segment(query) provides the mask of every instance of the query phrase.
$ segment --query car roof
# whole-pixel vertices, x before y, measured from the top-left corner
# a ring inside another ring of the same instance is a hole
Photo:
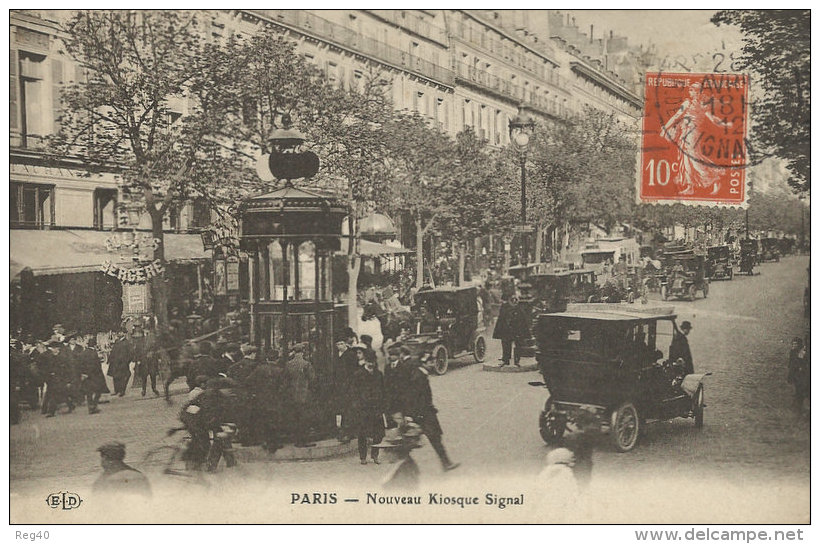
[[[556,272],[551,272],[534,274],[530,276],[531,278],[544,277],[551,277],[568,276],[584,274],[595,273],[595,271],[591,269],[576,269],[572,270],[564,270]]]
[[[673,307],[661,307],[639,308],[630,305],[602,303],[580,303],[576,304],[569,304],[566,311],[544,315],[550,317],[587,320],[633,322],[659,319],[672,320],[677,317]]]
[[[416,295],[423,295],[433,293],[449,293],[464,292],[473,289],[474,291],[478,287],[470,285],[472,286],[455,287],[457,286],[449,286],[439,287],[432,289],[421,290],[416,293]]]

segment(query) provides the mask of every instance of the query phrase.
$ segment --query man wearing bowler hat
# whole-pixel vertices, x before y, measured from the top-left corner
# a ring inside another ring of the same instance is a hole
[[[103,472],[93,484],[92,490],[93,494],[118,494],[142,496],[147,498],[151,498],[151,489],[147,478],[139,471],[124,463],[125,451],[125,445],[120,442],[111,442],[101,446],[96,450],[100,452]]]
[[[694,371],[692,355],[690,350],[687,337],[692,329],[692,324],[688,321],[683,321],[679,329],[675,326],[674,336],[669,349],[669,359],[673,363],[679,359],[683,360],[683,365],[684,375],[692,374]]]

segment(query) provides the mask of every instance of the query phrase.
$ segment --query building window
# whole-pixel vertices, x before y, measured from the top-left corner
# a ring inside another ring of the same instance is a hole
[[[210,226],[211,222],[211,210],[208,203],[205,199],[201,198],[194,201],[192,207],[192,214],[189,228],[194,229],[201,229]]]
[[[12,183],[10,185],[10,224],[12,228],[47,228],[54,225],[54,186],[40,184]]]
[[[99,229],[111,229],[117,226],[117,214],[116,210],[117,204],[117,189],[95,189],[94,194],[94,228]]]
[[[18,93],[19,106],[21,141],[23,147],[35,146],[41,143],[43,136],[52,132],[48,126],[52,123],[50,116],[46,114],[48,102],[46,101],[44,76],[46,56],[39,54],[19,51],[19,79],[16,89]]]

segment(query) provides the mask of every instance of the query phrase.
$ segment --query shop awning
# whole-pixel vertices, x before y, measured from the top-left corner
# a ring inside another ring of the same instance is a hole
[[[362,239],[360,242],[360,254],[367,257],[384,256],[403,254],[413,253],[413,250],[401,247],[397,247],[386,244],[371,241]],[[343,237],[342,244],[342,249],[335,254],[347,254],[347,242]]]
[[[30,268],[35,275],[44,275],[96,271],[105,260],[114,263],[130,261],[126,251],[111,252],[106,249],[106,240],[112,236],[112,232],[76,230],[10,230],[10,280],[14,279],[24,268]],[[166,260],[170,262],[189,261],[201,259],[210,259],[210,252],[203,249],[199,234],[164,234]]]

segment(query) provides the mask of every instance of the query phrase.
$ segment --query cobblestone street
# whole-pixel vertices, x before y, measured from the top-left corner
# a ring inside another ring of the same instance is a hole
[[[706,380],[707,408],[704,428],[697,432],[689,419],[654,424],[634,452],[616,454],[603,435],[594,455],[594,478],[603,490],[612,490],[611,481],[659,498],[655,486],[664,481],[703,482],[686,488],[697,493],[726,493],[731,500],[750,501],[727,519],[738,521],[772,520],[786,511],[797,521],[808,515],[810,424],[790,412],[791,390],[785,381],[789,339],[804,332],[801,300],[808,258],[796,257],[760,266],[760,276],[736,276],[732,282],[714,282],[707,299],[673,302],[679,317],[695,323],[690,339],[696,370],[714,374]],[[526,383],[539,378],[537,373],[508,374],[482,371],[481,365],[468,364],[465,358],[445,375],[431,380],[448,450],[463,466],[451,473],[443,473],[429,444],[413,454],[421,468],[423,484],[440,490],[456,484],[508,486],[538,472],[548,449],[538,436],[537,417],[547,393]],[[165,438],[165,431],[175,424],[182,396],[175,395],[173,407],[152,396],[143,399],[138,389],[129,389],[128,396],[101,406],[102,414],[89,416],[84,407],[47,419],[38,412],[24,411],[22,423],[11,427],[11,489],[15,507],[43,502],[38,494],[46,489],[69,488],[83,494],[99,471],[98,445],[113,438],[127,443],[127,462],[145,471],[157,488],[170,480],[159,475],[159,466],[142,463],[146,452],[164,443],[175,444],[180,438]],[[352,455],[310,462],[254,462],[208,477],[217,488],[241,494],[273,494],[285,517],[300,515],[288,505],[293,491],[378,490],[390,464],[361,466]],[[500,348],[492,341],[487,361],[496,361]],[[765,498],[773,506],[763,510],[757,500]],[[673,494],[678,499],[697,503],[696,498]],[[792,511],[797,503],[807,510]]]

